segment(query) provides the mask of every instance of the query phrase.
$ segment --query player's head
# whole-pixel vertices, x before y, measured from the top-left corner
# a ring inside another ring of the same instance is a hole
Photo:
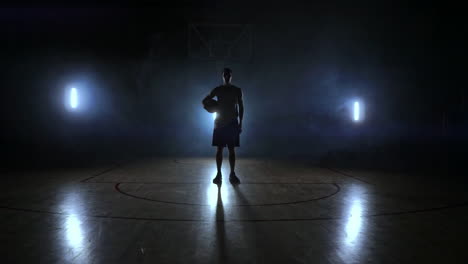
[[[223,73],[223,79],[226,84],[231,82],[232,78],[232,70],[229,68],[224,68]]]

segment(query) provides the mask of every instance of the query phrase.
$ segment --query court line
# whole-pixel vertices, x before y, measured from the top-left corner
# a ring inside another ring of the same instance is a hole
[[[328,167],[321,167],[327,169],[331,171],[347,177],[349,177],[351,178],[359,181],[370,185],[374,185],[374,184],[365,180],[359,178],[350,174],[343,172],[339,170]]]
[[[304,218],[295,218],[287,219],[289,218],[267,219],[202,219],[194,219],[162,218],[140,217],[115,216],[103,215],[79,215],[73,214],[75,216],[106,219],[129,220],[141,221],[170,222],[204,222],[208,223],[213,222],[295,222],[318,221],[347,220],[349,217],[326,217]],[[437,207],[419,209],[403,211],[387,212],[366,215],[362,215],[361,218],[367,218],[382,217],[406,215],[411,215],[445,210],[468,207],[468,202],[463,202],[461,203]],[[30,213],[34,213],[65,216],[71,216],[72,214],[59,212],[14,207],[0,206],[0,209]]]
[[[82,183],[85,183],[90,180],[99,176],[101,176],[112,171],[126,163],[127,162],[121,162],[116,164],[111,167],[104,170],[96,173],[89,177],[79,181]]]
[[[179,161],[179,159],[173,159],[173,162],[178,164],[182,164],[197,165],[203,165],[201,166],[211,165],[207,163],[207,164],[202,163],[198,162],[187,162]],[[211,163],[212,165],[212,162]]]
[[[138,217],[119,216],[99,215],[84,215],[86,214],[77,216],[107,219],[125,220],[148,221],[182,222],[291,222],[314,221],[341,220],[346,220],[348,217],[326,217],[304,218],[293,218],[289,219],[285,218],[273,219],[222,219],[215,220],[211,219],[186,219],[164,218]],[[439,211],[468,207],[468,201],[459,203],[442,206],[417,209],[402,211],[385,212],[373,214],[364,215],[360,216],[363,218],[384,217],[406,215],[411,215]],[[0,206],[0,209],[31,213],[47,214],[52,215],[68,216],[73,215],[68,213],[50,211],[6,206]],[[126,162],[122,162],[80,181],[80,182],[85,183],[91,179],[105,174],[124,164]],[[330,168],[325,168],[342,175],[346,176],[371,185],[373,184],[349,174]],[[270,184],[268,183],[249,183],[252,184]],[[282,184],[280,183],[270,183],[273,184]],[[299,184],[308,184],[306,183],[296,183]],[[325,183],[315,183],[318,184],[327,184]],[[112,184],[116,182],[108,182]],[[177,185],[181,183],[173,183]]]
[[[216,163],[213,162],[215,162],[214,159],[210,159],[212,160],[205,162],[207,163],[199,162],[190,162],[182,161],[179,159],[173,159],[173,162],[179,164],[196,165],[210,166]],[[266,161],[262,160],[256,160],[255,164],[256,163],[259,163],[263,165],[267,163]],[[252,165],[250,164],[242,164],[242,160],[239,160],[239,165]]]
[[[341,189],[338,184],[334,183],[332,184],[336,188],[334,193],[329,194],[321,197],[310,199],[295,201],[291,202],[275,203],[253,204],[235,204],[229,206],[238,207],[242,207],[247,206],[251,207],[256,206],[276,206],[296,204],[303,203],[320,200],[325,199],[331,197],[335,195],[341,191]],[[212,206],[209,204],[188,203],[180,202],[176,202],[153,199],[152,199],[135,195],[122,191],[119,187],[121,183],[117,183],[114,187],[116,191],[124,195],[137,199],[154,202],[169,204],[185,205],[192,206]]]
[[[181,184],[179,185],[192,184],[209,184],[209,185],[213,184],[210,179],[209,181],[197,182],[167,182],[147,181],[149,182],[141,181],[99,181],[85,182],[88,183],[93,183],[114,184],[120,183],[125,184],[149,184],[147,185],[155,184],[159,184],[163,185],[165,184],[170,185],[174,185]],[[265,185],[272,184],[270,185],[278,184],[276,185],[285,184],[338,184],[334,182],[241,182],[242,185],[256,185],[256,184],[260,185],[265,184]],[[341,184],[350,184],[348,183],[338,183]]]

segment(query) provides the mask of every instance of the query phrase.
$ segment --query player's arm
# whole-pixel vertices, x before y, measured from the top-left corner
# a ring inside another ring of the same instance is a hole
[[[203,105],[205,101],[209,99],[213,99],[216,95],[216,88],[214,88],[202,101]]]
[[[243,99],[242,91],[243,90],[239,89],[238,101],[239,109],[239,126],[241,130],[242,128],[244,112],[244,108]]]

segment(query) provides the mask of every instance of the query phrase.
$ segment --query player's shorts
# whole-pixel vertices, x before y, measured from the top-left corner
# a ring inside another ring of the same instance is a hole
[[[213,132],[212,146],[219,146],[226,147],[224,146],[233,147],[239,147],[240,145],[240,139],[239,126],[237,118],[223,126],[217,127],[216,126]]]

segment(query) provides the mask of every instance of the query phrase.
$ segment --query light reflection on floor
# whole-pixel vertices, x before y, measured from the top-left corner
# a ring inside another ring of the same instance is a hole
[[[64,239],[67,243],[61,246],[66,250],[63,257],[68,260],[72,259],[74,261],[78,260],[81,262],[86,262],[87,251],[86,238],[86,229],[85,224],[80,213],[84,211],[82,198],[79,191],[72,189],[67,192],[65,197],[61,206],[66,213],[68,214],[63,222],[63,230],[65,230]]]
[[[362,226],[362,204],[360,199],[356,197],[351,203],[351,205],[348,219],[345,227],[346,237],[344,242],[349,246],[352,246],[358,237],[360,231]]]
[[[359,185],[352,185],[348,193],[345,197],[346,201],[346,206],[345,208],[346,214],[344,226],[344,236],[340,248],[340,253],[341,257],[344,261],[355,258],[358,254],[361,247],[362,241],[365,236],[364,232],[365,230],[365,224],[363,216],[364,212],[366,209],[366,197],[364,197],[364,188]]]
[[[220,194],[220,199],[222,202],[223,206],[231,204],[230,203],[229,195],[231,194],[232,190],[231,191],[232,186],[229,186],[230,184],[227,177],[224,175],[228,175],[223,171],[223,185],[222,183],[220,188],[219,186],[215,184],[207,184],[206,187],[206,203],[209,204],[210,208],[215,209],[218,204],[218,194],[219,196]],[[215,164],[212,168],[208,169],[208,173],[207,174],[208,176],[213,178],[216,176],[217,170]],[[219,190],[219,194],[218,193]]]
[[[83,245],[84,236],[83,233],[81,226],[82,222],[80,221],[78,216],[74,214],[67,216],[65,223],[66,236],[69,243],[69,246],[75,249],[80,249]]]

